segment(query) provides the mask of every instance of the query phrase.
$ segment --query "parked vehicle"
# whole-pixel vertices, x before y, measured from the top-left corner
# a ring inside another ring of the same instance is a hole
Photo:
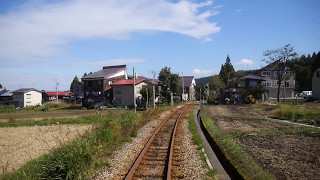
[[[301,97],[306,99],[312,97],[312,91],[303,91],[302,90]]]

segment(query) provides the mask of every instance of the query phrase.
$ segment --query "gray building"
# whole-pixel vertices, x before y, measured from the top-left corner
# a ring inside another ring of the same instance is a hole
[[[320,99],[320,68],[319,68],[313,73],[312,82],[312,97],[316,99]]]
[[[128,79],[126,65],[120,65],[116,66],[104,66],[101,70],[86,76],[82,77],[81,79],[84,84],[83,83],[84,98],[82,102],[83,107],[92,108],[103,105],[111,104],[113,99],[113,95],[112,88],[111,84],[119,80]]]

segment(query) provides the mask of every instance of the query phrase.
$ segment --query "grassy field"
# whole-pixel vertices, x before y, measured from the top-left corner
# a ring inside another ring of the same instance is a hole
[[[307,127],[299,125],[295,125],[268,119],[266,114],[262,111],[256,109],[251,106],[208,106],[201,111],[201,116],[206,127],[215,141],[232,164],[245,179],[283,179],[302,178],[315,179],[320,176],[319,151],[320,153],[320,129],[313,127]]]
[[[271,112],[270,116],[273,117],[281,119],[289,120],[294,122],[313,125],[318,126],[320,126],[320,103],[314,102],[316,103],[306,102],[284,102],[274,103],[276,102],[270,103],[266,102],[266,103],[254,105],[253,107],[259,109],[263,111],[267,111]]]
[[[98,111],[88,115],[82,115],[78,118],[63,118],[59,119],[53,118],[49,118],[37,121],[17,121],[0,123],[0,127],[39,126],[49,127],[56,123],[60,125],[67,124],[87,124],[94,125],[95,129],[88,132],[81,137],[74,140],[70,143],[51,150],[48,154],[43,155],[36,159],[28,162],[21,168],[13,173],[2,176],[5,179],[85,179],[87,175],[105,166],[108,166],[106,159],[110,156],[115,149],[119,147],[125,142],[129,141],[131,136],[135,136],[138,129],[146,123],[155,118],[167,108],[154,109],[156,110],[151,109],[146,111],[136,113],[136,114],[131,111]],[[33,110],[34,115],[43,111]],[[57,110],[48,110],[54,112],[61,111],[56,109]]]

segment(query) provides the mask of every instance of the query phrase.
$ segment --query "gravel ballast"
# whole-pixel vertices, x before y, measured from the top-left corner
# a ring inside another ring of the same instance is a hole
[[[136,137],[132,138],[132,141],[127,143],[123,145],[121,149],[115,151],[111,158],[108,160],[110,167],[107,167],[103,170],[93,175],[91,179],[123,179],[131,166],[150,137],[155,130],[158,126],[171,112],[166,112],[160,115],[160,119],[153,120],[148,123],[139,130]],[[188,128],[188,119],[189,115],[188,115],[181,119],[182,133],[182,143],[181,148],[185,148],[185,152],[183,158],[183,165],[179,169],[184,175],[184,179],[206,179],[206,175],[208,170],[204,161],[200,157],[200,151],[196,149],[198,147],[192,143],[192,135]],[[190,110],[185,114],[189,114]]]

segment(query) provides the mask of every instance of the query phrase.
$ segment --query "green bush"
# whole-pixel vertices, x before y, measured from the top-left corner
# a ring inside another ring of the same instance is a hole
[[[82,176],[82,172],[93,162],[93,158],[89,152],[90,146],[84,141],[80,141],[59,149],[53,150],[53,152],[45,156],[44,160],[40,161],[39,168],[39,179],[76,179]]]
[[[17,111],[13,105],[0,105],[0,113],[9,113]]]

